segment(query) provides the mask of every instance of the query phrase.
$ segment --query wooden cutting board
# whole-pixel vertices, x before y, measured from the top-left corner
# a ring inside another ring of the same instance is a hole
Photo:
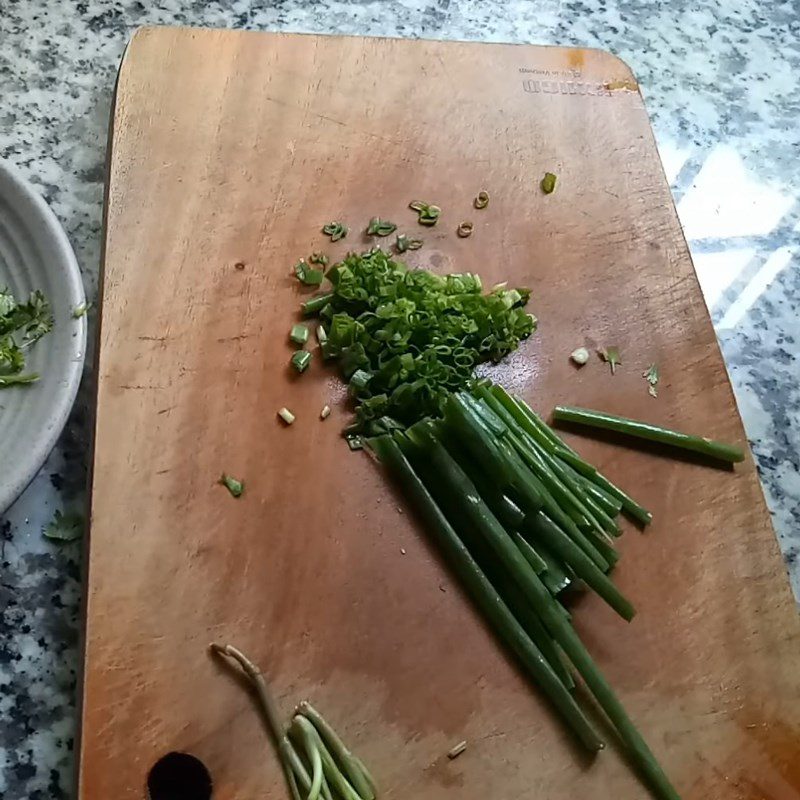
[[[387,217],[426,241],[409,262],[531,287],[540,329],[496,374],[546,414],[557,401],[596,407],[742,443],[741,423],[634,78],[624,62],[597,50],[148,28],[137,33],[124,56],[117,88],[109,163],[79,783],[81,800],[144,798],[147,771],[167,751],[191,752],[209,767],[217,800],[288,796],[261,721],[239,682],[206,652],[210,640],[236,643],[260,662],[287,718],[297,700],[311,698],[370,766],[386,799],[641,798],[648,795],[612,746],[590,764],[580,756],[550,711],[492,638],[370,458],[349,452],[338,434],[349,414],[341,383],[318,359],[301,379],[290,373],[287,336],[303,292],[289,272],[298,258],[320,249],[335,257],[367,245],[360,232],[373,214]],[[685,799],[800,797],[800,626],[752,461],[730,471],[575,436],[577,448],[655,512],[649,531],[626,530],[616,579],[639,611],[627,625],[593,596],[580,600],[573,611],[578,629]],[[598,359],[577,372],[567,357],[577,345],[619,345],[624,359],[615,377]],[[438,228],[420,229],[406,204],[420,198],[444,208]],[[319,228],[333,218],[352,226],[348,239],[330,247]],[[215,482],[223,470],[246,481],[246,494],[237,501]],[[641,372],[655,361],[662,374],[658,399],[650,398]],[[538,182],[547,169],[559,175],[555,194],[542,195]],[[492,195],[488,209],[477,213],[471,200],[482,188]],[[298,415],[290,429],[275,418],[284,404]],[[470,743],[462,757],[450,762],[445,753],[461,739]],[[455,237],[462,219],[476,224],[471,239]],[[318,412],[328,402],[335,412],[323,423]]]

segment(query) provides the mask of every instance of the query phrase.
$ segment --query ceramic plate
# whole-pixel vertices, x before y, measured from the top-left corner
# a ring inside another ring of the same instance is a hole
[[[55,322],[53,330],[36,343],[27,355],[26,368],[41,374],[40,381],[27,386],[0,388],[0,513],[4,512],[33,478],[51,451],[64,426],[76,395],[83,368],[87,330],[85,317],[73,319],[73,310],[86,300],[76,259],[65,234],[55,216],[40,196],[22,180],[16,170],[0,162],[0,287],[9,287],[17,299],[26,299],[32,290],[40,289],[51,303]]]

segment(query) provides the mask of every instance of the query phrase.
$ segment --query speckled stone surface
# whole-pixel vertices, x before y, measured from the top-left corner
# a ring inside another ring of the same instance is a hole
[[[583,45],[610,49],[627,61],[639,78],[707,301],[712,313],[796,593],[800,594],[800,392],[798,388],[800,325],[800,158],[800,6],[797,1],[764,4],[755,0],[674,0],[670,2],[610,0],[503,2],[492,0],[385,1],[347,0],[251,2],[100,0],[0,0],[0,157],[15,163],[49,202],[73,241],[90,297],[96,294],[107,122],[118,61],[132,29],[143,24],[180,24],[277,30]],[[91,378],[87,378],[63,439],[40,475],[0,523],[0,796],[12,800],[72,797],[76,675],[81,589],[80,544],[55,546],[40,535],[55,510],[82,503],[91,417]]]

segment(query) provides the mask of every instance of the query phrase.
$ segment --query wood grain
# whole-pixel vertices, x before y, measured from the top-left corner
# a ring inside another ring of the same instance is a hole
[[[612,747],[588,765],[482,624],[372,462],[348,451],[337,434],[348,414],[341,384],[318,362],[299,380],[289,373],[287,335],[302,294],[289,270],[298,258],[320,248],[335,256],[363,243],[358,232],[373,214],[388,217],[427,241],[408,261],[443,271],[478,271],[488,284],[502,279],[531,287],[541,330],[496,373],[546,413],[556,401],[602,408],[734,442],[745,439],[729,384],[657,154],[646,113],[630,69],[612,55],[594,50],[146,28],[135,35],[121,66],[113,123],[107,207],[79,782],[81,800],[143,798],[147,770],[171,749],[195,753],[212,771],[216,800],[286,797],[281,775],[251,701],[206,650],[211,639],[234,642],[262,663],[284,713],[305,697],[321,709],[376,773],[385,798],[642,798],[646,792]],[[577,437],[576,447],[655,512],[649,532],[627,531],[616,578],[640,612],[628,626],[591,596],[576,604],[576,625],[685,799],[800,797],[800,628],[752,461],[731,472]],[[578,344],[620,346],[624,363],[613,378],[599,360],[576,372],[566,357]],[[415,198],[438,203],[445,211],[437,229],[421,230],[406,205]],[[349,238],[326,248],[318,229],[332,218],[351,225]],[[237,502],[216,481],[223,470],[247,481],[245,495]],[[661,368],[660,397],[649,398],[641,372],[653,361]],[[543,196],[537,184],[546,169],[560,176],[555,194]],[[282,427],[274,413],[286,404],[298,415],[292,428]],[[491,194],[490,208],[476,213],[470,201],[481,188]],[[471,239],[457,239],[454,228],[465,218],[476,223]],[[451,762],[445,753],[464,738],[468,752]],[[317,415],[326,402],[335,410],[325,423]]]

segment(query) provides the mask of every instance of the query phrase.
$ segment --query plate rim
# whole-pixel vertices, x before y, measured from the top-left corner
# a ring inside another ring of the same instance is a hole
[[[76,359],[69,359],[65,367],[65,389],[54,397],[52,413],[53,425],[41,432],[33,442],[28,459],[21,459],[10,475],[0,486],[0,514],[5,514],[36,476],[51,453],[62,433],[75,402],[85,363],[87,336],[87,322],[85,316],[77,320],[77,346],[80,356]],[[10,185],[12,196],[15,192],[19,207],[33,215],[34,219],[52,239],[53,246],[59,255],[50,268],[62,273],[72,308],[86,302],[85,291],[79,266],[69,239],[60,221],[46,201],[23,176],[19,169],[4,159],[0,163],[0,183],[6,182]],[[35,240],[33,232],[38,225],[31,225],[23,213],[24,226]]]

